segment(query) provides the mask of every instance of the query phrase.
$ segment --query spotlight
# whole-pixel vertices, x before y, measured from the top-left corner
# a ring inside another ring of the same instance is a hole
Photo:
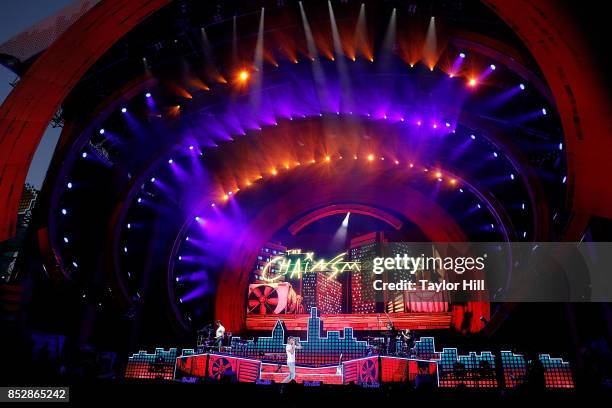
[[[127,108],[123,107],[122,109],[121,107],[121,112],[124,113],[128,112],[127,111]]]
[[[526,207],[525,203],[522,203],[521,207],[524,211]]]
[[[239,80],[242,82],[246,82],[249,78],[249,72],[246,70],[241,70],[238,75]]]
[[[471,78],[468,83],[469,86],[471,87],[475,87],[477,84],[477,80],[475,78]]]
[[[72,264],[76,269],[78,266],[77,262],[73,261]],[[83,296],[84,297],[86,297],[85,293]]]
[[[491,64],[490,67],[491,70],[495,70],[496,68],[497,67],[493,64]]]
[[[454,185],[456,184],[456,179],[451,179],[450,182],[453,186]]]
[[[525,230],[523,233],[523,238],[526,238],[527,234],[527,233]]]
[[[85,152],[83,152],[81,156],[83,157],[81,158],[86,158],[87,157],[87,153]]]
[[[421,126],[422,124],[423,123],[419,120],[416,122],[417,126]]]
[[[519,83],[519,87],[521,90],[525,90],[526,88],[526,87],[522,82],[520,85]]]
[[[168,162],[169,164],[173,164],[173,159],[169,159]]]
[[[127,229],[131,229],[131,224],[129,223],[126,225]]]
[[[228,194],[224,194],[223,198],[226,202],[229,198],[229,195]]]
[[[193,150],[194,148],[193,144],[192,146],[191,144],[189,147],[189,150]]]
[[[147,92],[145,95],[146,98],[150,98],[151,97],[151,93]]]
[[[368,157],[368,161],[372,161],[374,160],[374,156],[373,154],[369,154]]]
[[[123,249],[124,253],[127,253],[128,251],[127,247],[124,247]]]
[[[462,52],[459,54],[459,57],[463,59],[466,58],[466,54]]]
[[[66,243],[69,243],[69,239],[67,237],[63,237],[63,241]]]
[[[510,176],[511,180],[514,180],[515,178],[514,174],[511,173]]]
[[[272,169],[271,173],[274,175],[278,175],[276,174],[278,173],[276,169]]]
[[[349,223],[350,212],[347,212],[346,216],[345,217],[342,222],[342,227],[347,228]]]
[[[558,150],[563,150],[563,143],[559,143],[558,148],[560,149]]]
[[[211,207],[215,207],[215,203],[211,203]]]
[[[442,176],[442,173],[440,172],[436,172],[435,175],[438,179],[439,178]]]
[[[137,201],[139,203],[143,202],[142,201],[142,198],[138,198]]]
[[[446,122],[445,125],[448,129],[451,125],[449,122]]]
[[[438,125],[437,123],[433,123],[432,127],[434,128],[432,129],[437,129]]]
[[[155,182],[156,178],[155,180],[155,177],[153,177],[150,179],[150,183],[151,181],[152,183]]]
[[[199,221],[200,219],[199,215],[198,217],[197,215],[195,218],[195,221]]]
[[[99,134],[102,135],[105,133],[105,129],[101,128],[100,130],[99,128]]]
[[[567,176],[564,176],[562,180],[562,183],[565,184],[567,179]]]
[[[400,163],[398,162],[400,161],[396,160],[393,162],[397,165]]]
[[[497,158],[498,157],[498,153],[497,152],[493,152],[493,156]]]
[[[331,156],[326,156],[325,159],[326,162],[329,162],[331,158],[329,157]]]
[[[547,115],[547,111],[546,108],[542,108],[542,109],[541,111],[543,115]]]
[[[68,214],[67,213],[67,211],[65,208],[61,210],[61,213],[64,215]]]
[[[70,182],[67,183],[67,188],[70,189],[73,187],[73,184]]]
[[[411,162],[409,165],[410,168],[413,168],[414,166],[413,162],[412,164]]]
[[[473,134],[471,134],[470,137],[473,141],[474,140],[476,139],[476,136]]]
[[[182,260],[182,256],[179,255],[178,258],[179,262],[180,261]]]

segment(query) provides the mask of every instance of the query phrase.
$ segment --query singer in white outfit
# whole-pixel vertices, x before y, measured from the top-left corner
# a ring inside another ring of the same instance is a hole
[[[295,368],[295,364],[296,350],[303,348],[300,344],[296,342],[295,338],[289,336],[288,340],[288,344],[286,346],[287,361],[287,365],[289,368],[290,372],[289,376],[282,382],[288,382],[295,379],[296,375]]]

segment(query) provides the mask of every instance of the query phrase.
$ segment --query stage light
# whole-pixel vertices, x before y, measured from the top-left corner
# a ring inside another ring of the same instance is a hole
[[[64,215],[68,214],[67,213],[67,211],[65,208],[61,210],[61,213]]]
[[[68,182],[67,184],[67,188],[70,189],[72,189],[73,185],[71,182]]]
[[[491,64],[490,67],[491,70],[495,70],[496,68],[497,67],[493,64]]]
[[[156,178],[155,180],[155,177],[153,177],[150,179],[150,183],[151,181],[152,183],[155,182]]]
[[[147,92],[145,95],[146,98],[150,98],[151,97],[151,93]]]
[[[85,152],[83,152],[81,156],[83,157],[81,158],[86,158],[87,157],[87,153]]]
[[[347,213],[342,222],[342,227],[347,228],[349,223],[350,212],[347,212]]]
[[[558,148],[560,149],[558,150],[563,150],[563,143],[559,143]]]
[[[124,247],[123,249],[124,253],[127,253],[128,251],[127,247]]]
[[[510,176],[511,180],[514,180],[515,178],[514,174],[511,173]]]
[[[403,122],[405,121],[405,118],[401,117],[403,118],[400,118],[400,121]]]
[[[329,157],[331,156],[326,156],[325,159],[326,162],[329,162],[331,158]]]
[[[142,201],[142,198],[138,198],[137,201],[139,203],[143,202]]]
[[[498,156],[497,152],[493,152],[493,156],[497,158]]]
[[[72,264],[76,269],[78,266],[77,262],[73,261]],[[87,295],[83,294],[83,298],[87,297],[85,296]]]
[[[481,204],[477,204],[477,208],[480,209],[481,209]]]
[[[522,203],[521,207],[524,211],[526,207],[525,203]]]
[[[397,165],[400,163],[398,162],[400,161],[396,160],[393,162]]]
[[[453,186],[454,185],[456,184],[456,179],[451,179],[450,182]]]
[[[368,161],[372,161],[374,160],[374,156],[373,154],[369,154],[368,157]]]
[[[179,255],[178,258],[179,262],[180,261],[182,260],[182,256]]]
[[[189,147],[189,150],[193,150],[194,148],[193,144],[192,146],[191,144]]]
[[[121,107],[121,112],[124,113],[128,112],[127,111],[127,108],[123,107],[122,109]]]
[[[413,162],[412,164],[411,162],[409,165],[410,168],[413,168],[414,166]]]
[[[442,173],[440,172],[436,172],[435,175],[438,179],[439,178],[442,176]]]
[[[473,134],[471,134],[470,137],[473,141],[474,140],[476,139],[476,136]]]
[[[215,207],[215,203],[211,203],[211,207]]]
[[[465,191],[461,188],[459,189],[460,193],[463,193]]]
[[[129,223],[126,225],[127,229],[131,229],[131,224]]]
[[[522,82],[519,86],[519,87],[521,90],[525,90],[526,88],[526,87]]]
[[[241,82],[246,82],[249,78],[249,72],[246,70],[241,70],[239,73],[238,78],[239,78]]]
[[[468,85],[471,87],[475,87],[477,84],[477,80],[474,78],[470,78],[472,79],[469,79]]]
[[[562,180],[562,183],[565,184],[567,179],[567,178],[565,175]]]
[[[105,133],[105,129],[101,128],[100,130],[99,128],[99,134],[102,135]]]
[[[437,129],[438,125],[437,123],[433,123],[432,127],[434,128],[432,129]]]
[[[197,215],[195,218],[195,221],[199,221],[200,219],[199,215],[198,217]]]
[[[523,233],[523,238],[526,238],[527,234],[527,233],[525,230]]]
[[[462,52],[459,54],[459,57],[463,59],[466,58],[466,54]]]
[[[449,122],[446,122],[445,125],[448,129],[451,125]]]
[[[417,126],[421,126],[422,124],[423,123],[419,120],[416,122]]]
[[[272,169],[271,173],[274,175],[278,175],[276,174],[278,173],[276,169]]]
[[[173,164],[173,159],[169,159],[168,162],[169,164]]]
[[[546,108],[542,108],[542,109],[541,111],[543,115],[547,115],[547,111]]]
[[[492,229],[496,228],[494,226],[494,224],[490,224],[491,229]]]
[[[66,243],[69,243],[69,239],[67,237],[63,237],[63,241]]]
[[[227,201],[229,199],[229,195],[228,194],[224,194],[223,196],[223,200]]]

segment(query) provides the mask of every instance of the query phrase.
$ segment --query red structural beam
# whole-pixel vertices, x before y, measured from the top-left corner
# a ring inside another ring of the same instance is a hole
[[[17,209],[25,180],[33,156],[47,126],[65,98],[91,66],[114,44],[124,35],[171,0],[106,0],[100,2],[87,12],[60,36],[36,61],[22,78],[0,108],[0,208],[0,241],[10,237],[15,233]]]
[[[344,214],[349,213],[367,215],[382,220],[398,230],[402,227],[403,223],[401,220],[389,213],[380,209],[374,207],[357,204],[334,204],[314,211],[308,214],[291,224],[288,229],[292,235],[295,235],[304,228],[314,222],[327,217],[338,214]]]

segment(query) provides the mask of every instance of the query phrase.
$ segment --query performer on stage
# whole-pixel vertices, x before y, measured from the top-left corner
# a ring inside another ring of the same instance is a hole
[[[283,380],[283,382],[288,382],[295,379],[296,375],[295,368],[295,363],[296,359],[295,350],[298,349],[298,350],[302,348],[301,344],[297,343],[296,342],[295,338],[289,336],[288,340],[288,344],[286,345],[287,363],[290,372],[288,377]]]
[[[222,346],[225,334],[225,329],[220,320],[215,321],[217,328],[215,334],[215,343],[216,347],[220,348]]]

